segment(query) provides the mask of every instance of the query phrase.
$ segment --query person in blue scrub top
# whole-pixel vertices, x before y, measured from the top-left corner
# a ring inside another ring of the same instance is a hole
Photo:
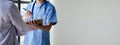
[[[34,31],[27,32],[25,35],[24,44],[25,45],[50,45],[50,41],[49,32],[53,24],[54,26],[57,22],[56,12],[55,8],[49,1],[43,0],[37,0],[35,1],[30,3],[24,8],[23,9],[25,10],[23,14],[22,12],[23,16],[22,14],[23,18],[24,22],[25,22],[30,25],[31,25],[31,27]]]

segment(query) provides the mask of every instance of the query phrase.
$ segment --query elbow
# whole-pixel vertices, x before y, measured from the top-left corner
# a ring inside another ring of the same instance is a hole
[[[50,31],[51,27],[52,26],[48,26],[46,27],[45,27],[40,28],[44,31]]]
[[[49,25],[47,26],[40,26],[40,30],[41,29],[44,31],[50,31],[50,30],[52,26],[53,25]]]
[[[44,31],[50,31],[51,28],[43,28],[45,29],[41,29]]]

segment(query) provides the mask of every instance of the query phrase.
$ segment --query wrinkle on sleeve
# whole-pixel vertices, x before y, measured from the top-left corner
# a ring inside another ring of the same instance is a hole
[[[57,23],[57,19],[56,12],[55,8],[51,6],[51,8],[50,6],[48,10],[46,10],[46,15],[45,13],[46,17],[44,22],[47,23],[45,24],[49,23],[53,25],[55,25]]]
[[[17,34],[18,35],[23,35],[25,32],[30,30],[23,21],[22,18],[22,17],[19,12],[18,8],[13,4],[12,6],[11,4],[10,11],[10,16],[9,14],[11,22],[16,28]]]

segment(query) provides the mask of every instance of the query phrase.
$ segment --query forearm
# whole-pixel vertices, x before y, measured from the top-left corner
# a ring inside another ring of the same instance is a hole
[[[32,30],[38,29],[38,28],[32,25],[28,24],[26,24],[28,27],[29,28]]]
[[[48,25],[44,26],[40,25],[35,25],[35,26],[28,24],[26,24],[31,30],[40,29],[44,31],[49,31],[50,30],[52,25]]]
[[[52,25],[50,25],[44,26],[41,25],[37,26],[37,27],[44,31],[49,31],[51,29]]]
[[[42,25],[42,21],[43,19],[40,19],[40,20],[31,20],[30,22],[27,23],[33,26],[33,27],[30,26],[32,28],[40,29],[44,31],[49,31],[51,28],[52,25],[48,23],[46,26],[44,26]],[[29,26],[29,25],[28,26]]]

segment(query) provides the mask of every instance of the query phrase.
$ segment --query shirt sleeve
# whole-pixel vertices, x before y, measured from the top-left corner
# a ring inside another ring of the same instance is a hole
[[[30,31],[30,30],[23,21],[22,18],[22,17],[19,12],[16,6],[13,4],[12,6],[11,4],[10,11],[10,16],[9,14],[11,22],[16,28],[17,34],[18,35],[23,35],[25,32]]]
[[[50,6],[48,10],[46,10],[46,17],[44,21],[43,22],[45,21],[47,25],[48,22],[49,23],[53,25],[55,25],[57,23],[57,19],[55,7],[51,6],[51,8]]]

